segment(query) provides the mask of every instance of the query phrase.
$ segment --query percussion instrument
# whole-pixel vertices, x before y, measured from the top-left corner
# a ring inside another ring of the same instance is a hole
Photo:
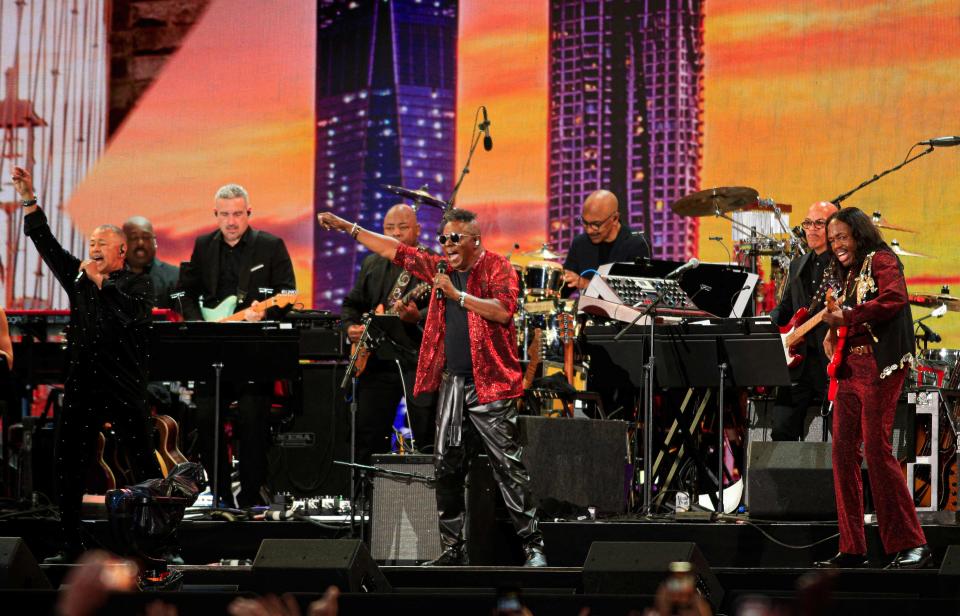
[[[543,297],[550,297],[558,295],[563,285],[563,269],[561,265],[550,261],[533,261],[526,265],[523,274],[523,281],[525,289],[527,295]]]

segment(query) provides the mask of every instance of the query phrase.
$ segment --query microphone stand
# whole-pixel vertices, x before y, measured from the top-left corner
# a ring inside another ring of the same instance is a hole
[[[899,164],[880,173],[875,175],[852,189],[834,198],[831,202],[839,208],[841,203],[856,192],[877,181],[886,175],[898,170],[908,164],[930,153],[935,149],[934,146],[929,146],[926,150],[913,157],[909,157]]]
[[[644,365],[645,391],[643,420],[644,426],[643,432],[644,436],[642,449],[643,461],[643,498],[640,516],[649,516],[652,500],[652,462],[651,458],[653,445],[653,402],[655,359],[654,341],[655,309],[665,296],[668,287],[664,284],[660,291],[653,301],[624,328],[614,336],[613,340],[618,341],[644,316],[650,315],[649,324],[649,349],[648,362]]]
[[[482,137],[483,133],[479,131],[475,131],[475,137],[472,142],[465,165],[461,172],[459,177],[447,202],[447,206],[445,212],[454,208],[455,200],[460,187],[465,177],[470,171],[470,165],[476,149]]]

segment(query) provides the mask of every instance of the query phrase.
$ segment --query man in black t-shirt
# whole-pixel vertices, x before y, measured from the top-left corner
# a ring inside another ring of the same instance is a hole
[[[617,262],[632,262],[637,258],[650,257],[650,246],[642,233],[633,234],[627,226],[621,223],[618,202],[614,194],[606,190],[596,190],[584,202],[580,219],[584,232],[573,239],[564,264],[564,279],[568,287],[582,291],[588,286],[595,270],[602,264]],[[600,392],[605,410],[609,413],[615,413],[621,408],[630,411],[634,403],[634,392],[632,387],[618,378],[615,371],[600,358],[594,357],[588,376],[591,390]]]
[[[585,232],[575,237],[571,243],[564,265],[564,280],[567,286],[582,290],[588,286],[593,274],[586,270],[595,270],[601,265],[614,262],[632,262],[639,257],[649,257],[651,253],[648,241],[640,232],[634,233],[620,221],[620,213],[617,197],[609,191],[600,189],[590,194],[583,204],[582,213],[579,219]]]

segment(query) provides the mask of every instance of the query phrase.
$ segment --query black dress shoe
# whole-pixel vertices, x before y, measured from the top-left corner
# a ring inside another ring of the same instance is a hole
[[[920,569],[925,567],[932,562],[932,553],[927,544],[898,552],[894,559],[885,569]]]
[[[854,554],[839,552],[836,555],[829,559],[814,562],[814,567],[819,568],[826,568],[830,569],[841,568],[858,568],[863,567],[868,563],[865,555]]]
[[[536,545],[529,545],[524,547],[525,556],[526,558],[523,567],[547,567],[547,562],[542,545],[534,544]]]
[[[464,549],[460,547],[447,547],[439,557],[423,564],[423,566],[462,566],[468,564],[468,557]]]

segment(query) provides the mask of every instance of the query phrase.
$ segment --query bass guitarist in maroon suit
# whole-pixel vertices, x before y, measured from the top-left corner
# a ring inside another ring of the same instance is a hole
[[[825,340],[824,351],[833,357],[835,348],[841,349],[842,355],[833,359],[837,386],[834,403],[832,459],[840,538],[839,553],[830,559],[817,562],[816,566],[829,568],[858,567],[865,565],[867,549],[863,523],[862,458],[866,458],[881,540],[887,553],[897,553],[888,568],[911,569],[924,567],[931,561],[931,554],[898,462],[892,453],[891,436],[896,404],[901,392],[909,365],[913,362],[914,342],[912,320],[902,265],[896,255],[885,243],[869,217],[857,208],[845,208],[830,216],[827,227],[827,236],[841,282],[838,304],[826,313],[823,320],[832,328]],[[837,329],[844,330],[844,340],[838,339]]]
[[[832,257],[826,241],[826,221],[838,209],[831,202],[818,202],[811,205],[805,218],[801,223],[809,250],[804,255],[790,262],[787,283],[781,301],[769,315],[778,326],[785,327],[802,308],[810,315],[815,315],[824,305],[824,298],[830,276],[824,276]],[[804,437],[805,427],[804,423],[809,407],[822,405],[826,391],[826,362],[821,351],[824,338],[828,328],[821,323],[807,334],[796,350],[802,358],[799,364],[791,368],[791,387],[779,387],[773,410],[771,438],[776,441],[797,441]]]
[[[398,264],[416,277],[433,283],[435,290],[429,308],[417,368],[415,394],[439,390],[435,455],[436,495],[444,553],[429,565],[467,565],[463,531],[466,513],[463,492],[468,460],[482,449],[487,455],[515,528],[524,545],[527,566],[546,566],[542,538],[529,488],[529,477],[523,464],[517,424],[517,400],[524,393],[513,320],[520,286],[512,266],[505,258],[483,248],[475,213],[453,208],[445,214],[443,232],[437,237],[445,256],[435,255],[363,229],[326,212],[317,215],[322,228],[345,231],[372,251]]]

